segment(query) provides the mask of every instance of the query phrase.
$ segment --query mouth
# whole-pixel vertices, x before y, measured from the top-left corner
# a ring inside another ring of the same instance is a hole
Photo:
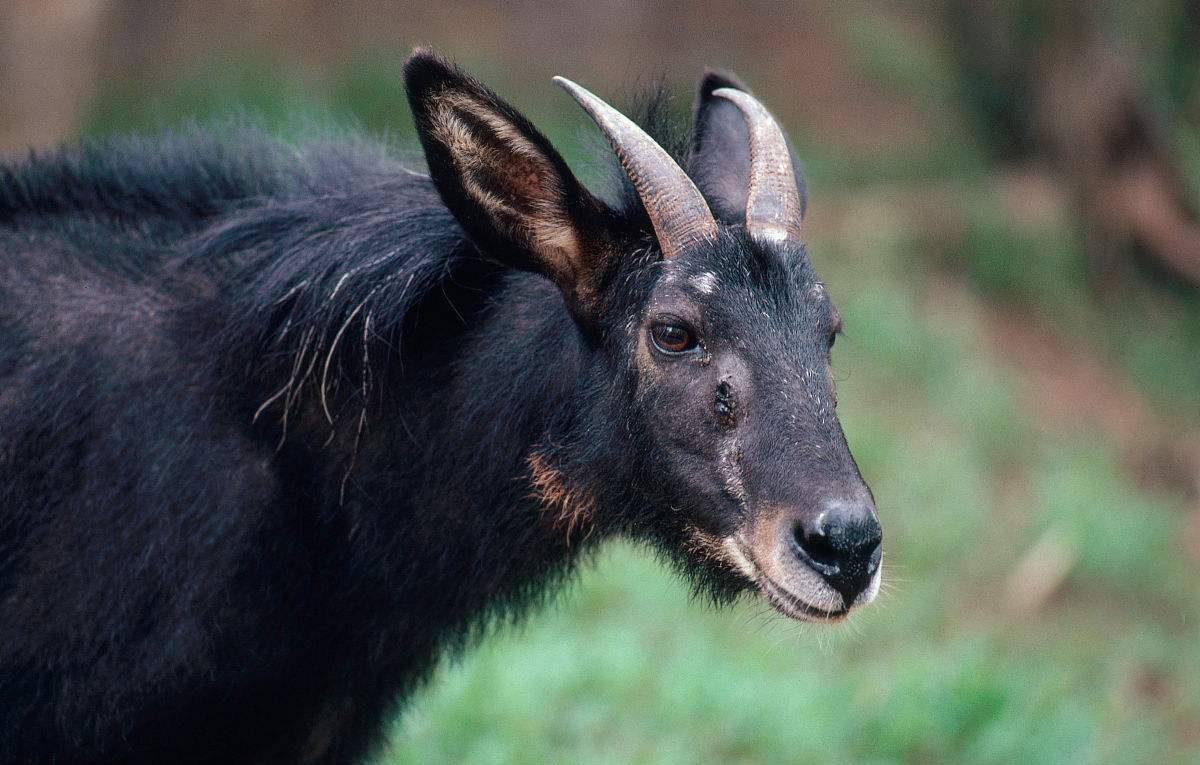
[[[802,621],[828,623],[833,624],[844,620],[848,617],[849,609],[845,608],[835,611],[828,611],[809,604],[798,596],[789,592],[765,575],[760,572],[760,576],[754,580],[760,592],[776,610],[787,616]]]
[[[845,620],[852,609],[861,603],[869,602],[878,586],[879,571],[867,592],[856,599],[854,603],[840,609],[832,610],[813,605],[797,594],[791,591],[768,576],[749,551],[734,538],[726,538],[726,549],[741,572],[754,583],[761,595],[778,611],[784,615],[800,621],[831,624],[837,623]]]

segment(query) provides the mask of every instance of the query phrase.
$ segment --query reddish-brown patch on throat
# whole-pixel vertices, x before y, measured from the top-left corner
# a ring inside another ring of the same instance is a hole
[[[594,498],[571,484],[562,472],[548,463],[544,456],[535,451],[529,455],[530,482],[534,490],[532,496],[541,502],[543,512],[552,517],[554,529],[563,531],[568,546],[577,529],[584,532],[584,539],[591,532],[593,525]]]

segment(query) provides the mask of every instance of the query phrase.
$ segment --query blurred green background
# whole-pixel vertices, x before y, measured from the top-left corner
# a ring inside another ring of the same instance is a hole
[[[784,122],[809,168],[809,251],[846,318],[834,361],[847,437],[878,500],[886,535],[885,589],[876,604],[835,630],[792,624],[751,598],[731,610],[709,610],[645,550],[613,545],[550,608],[447,665],[398,718],[383,762],[1105,763],[1200,762],[1200,226],[1200,2],[1119,3],[843,2],[558,3],[200,2],[0,2],[0,152],[90,135],[149,130],[247,113],[293,141],[320,129],[367,129],[406,155],[415,149],[398,67],[413,43],[434,44],[521,107],[587,178],[595,144],[588,121],[548,78],[566,74],[620,104],[658,77],[674,88],[679,119],[686,119],[693,85],[705,63],[735,69]]]

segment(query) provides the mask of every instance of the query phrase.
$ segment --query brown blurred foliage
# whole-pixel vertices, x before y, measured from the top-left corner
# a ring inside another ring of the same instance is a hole
[[[287,61],[315,78],[354,53],[426,43],[466,63],[510,68],[513,78],[569,72],[602,89],[663,76],[672,81],[691,82],[705,65],[730,67],[744,74],[779,105],[785,119],[796,120],[836,142],[875,147],[898,141],[921,141],[920,113],[902,99],[893,97],[852,69],[836,28],[837,4],[717,0],[701,3],[631,3],[608,0],[555,3],[518,0],[507,2],[392,2],[356,0],[334,3],[302,0],[176,0],[166,3],[138,0],[8,0],[0,4],[0,88],[10,106],[0,113],[0,153],[56,142],[72,134],[79,111],[101,83],[112,80],[151,82],[167,80],[203,61],[251,56]]]
[[[930,124],[963,117],[893,91],[855,65],[843,19],[851,15],[873,15],[916,44],[950,49],[982,99],[993,104],[996,150],[1004,160],[1045,165],[1064,194],[1076,202],[1088,234],[1088,250],[1102,279],[1114,275],[1131,248],[1138,247],[1181,280],[1200,286],[1200,225],[1171,155],[1169,120],[1139,93],[1134,72],[1139,51],[1113,36],[1103,17],[1104,4],[1075,0],[1032,10],[1017,2],[951,0],[925,5],[894,3],[852,7],[827,0],[801,3],[713,0],[702,3],[589,1],[421,2],[273,0],[0,0],[0,154],[55,143],[73,135],[81,113],[103,82],[162,83],[204,61],[256,57],[287,62],[314,79],[351,55],[428,43],[473,66],[504,68],[512,81],[568,73],[604,90],[663,76],[674,82],[690,82],[706,64],[739,70],[791,125],[850,155],[929,142]],[[1186,0],[1175,38],[1163,44],[1195,50],[1200,31],[1200,1]],[[1032,17],[1046,28],[1035,42],[1023,28]]]

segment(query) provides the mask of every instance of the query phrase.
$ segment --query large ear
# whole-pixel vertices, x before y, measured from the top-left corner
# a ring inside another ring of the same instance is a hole
[[[749,93],[749,89],[732,73],[706,69],[700,82],[693,108],[693,135],[689,163],[689,173],[707,199],[715,216],[724,223],[741,224],[745,219],[749,184],[750,162],[750,143],[746,120],[735,104],[728,100],[714,95],[714,91],[725,87]],[[792,168],[803,211],[807,203],[806,187],[800,163],[789,141]]]
[[[586,315],[593,302],[615,250],[608,232],[609,211],[578,182],[556,150],[522,115],[479,82],[428,50],[416,50],[405,65],[406,89],[432,179],[441,197],[484,256],[514,268],[542,273],[558,284],[574,313]]]

